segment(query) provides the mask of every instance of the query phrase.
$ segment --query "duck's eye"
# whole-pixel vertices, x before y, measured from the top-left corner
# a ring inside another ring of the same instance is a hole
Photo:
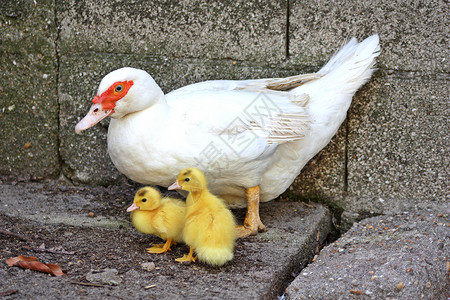
[[[115,87],[115,92],[119,93],[123,91],[123,86],[120,84]]]
[[[189,182],[190,180],[190,178],[186,178],[185,181],[185,182]]]
[[[148,200],[145,198],[144,198],[140,201],[145,202]]]

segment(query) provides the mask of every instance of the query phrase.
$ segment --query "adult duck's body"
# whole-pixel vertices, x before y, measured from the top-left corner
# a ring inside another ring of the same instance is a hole
[[[111,72],[103,78],[89,113],[75,126],[78,133],[94,125],[109,114],[112,118],[108,132],[108,150],[112,160],[118,170],[133,180],[145,184],[168,186],[173,182],[180,170],[189,167],[196,167],[204,171],[208,179],[211,192],[224,198],[231,207],[247,207],[247,214],[240,235],[254,234],[265,227],[259,219],[259,201],[270,201],[286,190],[306,163],[330,141],[345,118],[353,95],[371,76],[376,57],[379,53],[378,35],[374,35],[359,43],[354,38],[345,46],[317,73],[302,75],[281,79],[266,79],[235,81],[208,81],[190,85],[164,95],[151,76],[143,70],[124,68]]]

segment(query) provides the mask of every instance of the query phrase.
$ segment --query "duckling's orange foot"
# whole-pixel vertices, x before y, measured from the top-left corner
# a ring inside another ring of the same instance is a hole
[[[152,246],[154,247],[148,248],[146,249],[148,253],[164,253],[168,251],[171,251],[171,249],[170,247],[166,248],[162,247],[165,245],[163,244],[156,244]]]
[[[145,249],[150,253],[157,253],[159,254],[164,253],[168,251],[171,251],[171,246],[175,244],[177,244],[171,240],[173,239],[168,239],[165,244],[154,244],[153,247]]]
[[[185,262],[195,262],[197,259],[197,257],[191,256],[187,254],[186,253],[183,257],[175,259],[175,261],[182,263]]]
[[[189,254],[186,254],[182,257],[174,260],[181,263],[186,262],[195,262],[197,259],[197,257],[194,257],[193,254],[194,250],[193,247],[190,247],[190,251]]]

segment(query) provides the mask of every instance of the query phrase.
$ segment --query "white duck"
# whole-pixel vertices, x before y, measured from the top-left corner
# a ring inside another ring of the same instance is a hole
[[[265,228],[259,217],[259,203],[273,200],[287,189],[307,162],[331,140],[344,120],[354,94],[372,75],[375,59],[379,54],[379,35],[373,35],[359,44],[354,37],[317,73],[278,79],[265,79],[234,81],[222,80],[202,82],[186,86],[165,95],[150,75],[142,70],[131,68],[121,68],[106,75],[102,80],[89,112],[74,128],[77,133],[91,127],[107,116],[111,116],[108,134],[108,149],[111,159],[118,170],[133,180],[145,184],[168,186],[175,181],[180,170],[190,167],[196,167],[204,171],[208,179],[211,192],[225,199],[231,207],[247,207],[247,214],[243,226],[239,226],[240,236],[255,234]]]

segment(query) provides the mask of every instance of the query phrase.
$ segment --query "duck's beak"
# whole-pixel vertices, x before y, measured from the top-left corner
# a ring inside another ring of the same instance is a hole
[[[138,210],[141,208],[139,207],[134,203],[132,205],[127,208],[127,212],[131,212],[137,210]]]
[[[114,109],[104,110],[101,103],[96,103],[91,106],[91,107],[89,111],[85,117],[81,120],[78,123],[75,127],[75,132],[78,134],[87,129],[93,126],[108,116],[114,113]]]
[[[182,189],[182,186],[179,185],[178,181],[174,181],[176,182],[174,183],[170,186],[169,185],[168,190],[175,190]]]

